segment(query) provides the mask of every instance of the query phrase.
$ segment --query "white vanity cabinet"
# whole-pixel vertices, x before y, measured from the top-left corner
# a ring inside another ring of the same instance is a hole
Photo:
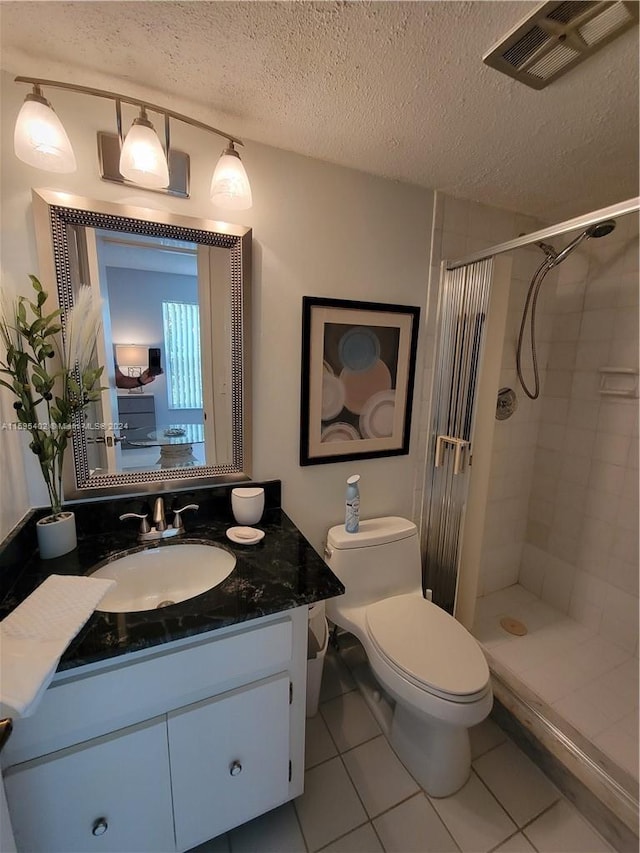
[[[156,720],[20,765],[7,775],[5,782],[18,849],[32,853],[109,853],[116,850],[156,853],[175,849],[165,720]]]
[[[2,753],[5,787],[18,851],[129,853],[136,851],[185,851],[301,794],[303,788],[306,679],[307,607],[298,608],[147,650],[96,666],[57,675],[34,716],[14,721],[14,730]]]
[[[284,674],[169,714],[168,725],[177,848],[187,850],[271,808],[272,804],[287,801],[289,781],[289,678]]]

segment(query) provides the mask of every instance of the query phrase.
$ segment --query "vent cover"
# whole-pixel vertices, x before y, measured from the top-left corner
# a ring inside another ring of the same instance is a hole
[[[639,4],[635,0],[612,2],[583,2],[579,0],[568,0],[568,2],[545,2],[531,15],[515,28],[482,58],[486,64],[535,89],[541,89],[598,50],[607,43],[638,22]]]

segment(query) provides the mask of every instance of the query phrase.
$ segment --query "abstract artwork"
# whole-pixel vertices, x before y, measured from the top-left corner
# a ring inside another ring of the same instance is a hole
[[[415,307],[311,297],[303,297],[303,347],[302,360],[300,465],[306,465],[373,457],[406,454],[409,448],[411,410],[420,308]]]

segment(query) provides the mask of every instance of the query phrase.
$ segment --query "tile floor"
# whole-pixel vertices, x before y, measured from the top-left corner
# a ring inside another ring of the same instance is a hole
[[[445,799],[431,799],[425,794],[396,757],[355,686],[350,673],[341,658],[331,651],[326,658],[318,716],[307,720],[305,792],[301,797],[197,848],[198,853],[316,853],[376,853],[381,850],[390,853],[522,853],[593,853],[613,850],[491,719],[472,730],[473,769],[469,780],[459,792]]]
[[[512,672],[545,702],[623,769],[638,780],[638,658],[546,604],[517,584],[479,599],[473,633],[493,658]],[[522,637],[509,634],[500,627],[499,619],[506,614],[525,623],[530,632]]]

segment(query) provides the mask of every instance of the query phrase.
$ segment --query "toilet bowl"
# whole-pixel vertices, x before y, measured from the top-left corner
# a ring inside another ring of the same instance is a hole
[[[386,734],[399,757],[428,794],[437,797],[448,796],[463,786],[469,775],[471,762],[468,729],[482,721],[490,712],[493,700],[488,666],[480,647],[468,631],[450,615],[422,596],[420,553],[416,526],[411,522],[398,516],[363,521],[357,534],[346,533],[343,525],[335,526],[328,532],[325,560],[345,586],[345,595],[327,601],[327,615],[335,624],[356,636],[362,645],[375,678],[394,703],[392,719]]]

